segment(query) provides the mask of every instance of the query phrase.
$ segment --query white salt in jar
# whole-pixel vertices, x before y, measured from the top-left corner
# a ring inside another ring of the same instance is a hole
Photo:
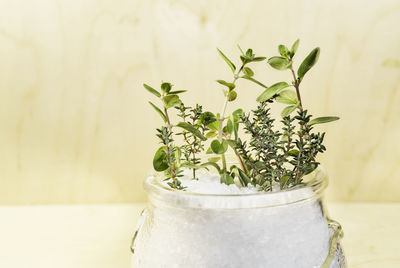
[[[329,219],[323,205],[322,194],[327,185],[327,176],[319,167],[303,186],[277,192],[266,192],[235,194],[209,194],[175,190],[165,186],[159,178],[152,176],[147,178],[144,185],[150,201],[142,217],[143,222],[135,235],[132,245],[132,268],[172,268],[176,267],[189,268],[259,268],[272,267],[299,268],[324,267],[331,268],[346,267],[344,256],[339,242],[342,232],[339,224]]]

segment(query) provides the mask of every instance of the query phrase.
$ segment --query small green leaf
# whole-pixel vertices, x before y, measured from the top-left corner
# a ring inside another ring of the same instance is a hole
[[[217,48],[218,52],[222,58],[228,65],[232,71],[234,73],[236,69],[235,65],[228,59],[222,51]]]
[[[211,148],[211,147],[210,145],[206,151],[206,154],[214,154]]]
[[[219,129],[219,121],[217,120],[211,123],[206,125],[207,128],[214,131],[218,131]]]
[[[294,91],[290,90],[284,90],[279,93],[280,94],[276,97],[276,101],[280,103],[289,104],[297,104],[298,102],[297,94]]]
[[[301,81],[306,73],[315,65],[318,60],[320,52],[320,48],[318,47],[314,49],[310,52],[310,53],[304,60],[301,64],[297,72],[299,80]]]
[[[284,45],[279,45],[278,48],[279,52],[283,58],[284,56],[285,58],[289,56],[289,52],[288,48]]]
[[[312,126],[312,125],[326,123],[338,120],[341,118],[334,116],[327,116],[325,117],[319,117],[314,119],[310,121],[309,121],[307,125]]]
[[[251,48],[250,48],[246,51],[246,55],[245,53],[246,57],[251,58],[253,56],[253,52]]]
[[[278,70],[284,70],[288,69],[291,65],[289,61],[285,58],[276,56],[274,57],[270,57],[272,58],[268,59],[268,64],[269,62],[270,66]]]
[[[217,80],[217,82],[229,88],[229,90],[231,90],[235,88],[235,84],[227,82],[223,80]]]
[[[255,57],[250,61],[254,62],[258,62],[262,61],[266,59],[266,57]]]
[[[186,122],[179,122],[176,126],[184,129],[190,132],[195,136],[199,138],[204,141],[208,139],[202,135],[200,131],[190,124]]]
[[[275,84],[266,89],[257,99],[258,102],[263,102],[268,100],[271,98],[281,90],[290,86],[285,82],[279,82]]]
[[[215,163],[219,161],[221,158],[222,157],[212,157],[208,158],[208,161],[211,162]]]
[[[211,166],[215,168],[218,172],[219,173],[221,173],[221,168],[214,162],[207,162],[200,165],[203,166]]]
[[[254,72],[248,67],[244,67],[243,71],[245,75],[251,76],[250,77],[254,75]]]
[[[149,100],[149,103],[162,118],[165,124],[167,121],[165,114],[155,105],[151,102]]]
[[[225,139],[224,141],[223,139],[222,143],[218,140],[213,140],[211,143],[211,150],[216,154],[223,154],[227,151],[228,147],[228,144]]]
[[[209,138],[213,138],[213,137],[217,136],[217,132],[215,131],[210,131],[206,133],[205,136],[205,137],[209,139]]]
[[[169,95],[174,94],[178,94],[183,93],[188,91],[186,90],[178,90],[176,91],[172,91],[168,92]]]
[[[178,95],[168,95],[164,97],[163,96],[163,101],[166,109],[173,107],[178,106],[181,102]]]
[[[310,164],[305,167],[305,171],[304,174],[307,175],[311,173],[312,172],[317,168],[318,164],[314,163],[312,163]]]
[[[245,55],[242,49],[238,43],[237,47],[238,47],[240,51],[242,56],[244,56]]]
[[[240,119],[240,115],[244,114],[243,113],[243,109],[240,108],[238,109],[233,112],[232,111],[233,120],[234,122],[238,122]]]
[[[292,106],[288,106],[282,110],[281,115],[283,117],[285,117],[292,113],[297,107],[297,105],[290,105]]]
[[[232,134],[233,130],[233,123],[231,119],[228,119],[226,127],[226,131],[228,134]]]
[[[299,151],[297,149],[293,149],[291,150],[287,153],[291,156],[295,156],[296,158],[299,154]]]
[[[156,171],[160,172],[165,170],[169,167],[167,157],[166,148],[164,145],[157,150],[153,159],[153,166]]]
[[[172,84],[168,82],[163,82],[161,85],[161,90],[165,93],[169,93],[172,87]]]
[[[206,126],[209,124],[210,124],[216,121],[216,118],[214,114],[213,113],[206,111],[208,112],[203,112],[200,117],[200,123]]]
[[[146,84],[143,84],[144,88],[147,90],[151,93],[160,98],[161,96],[161,94],[156,90],[150,86]]]
[[[251,77],[247,75],[244,75],[240,77],[243,78],[247,80],[251,81],[261,86],[261,87],[268,88],[267,86],[266,86],[262,83]]]
[[[232,176],[229,174],[225,172],[224,171],[221,175],[220,173],[221,179],[220,177],[220,182],[228,185],[233,184],[234,184],[234,180]]]
[[[295,54],[298,48],[300,40],[298,38],[293,44],[291,48],[291,56],[292,58]]]
[[[233,101],[237,98],[237,94],[236,91],[233,90],[229,92],[228,91],[227,98],[229,102]]]

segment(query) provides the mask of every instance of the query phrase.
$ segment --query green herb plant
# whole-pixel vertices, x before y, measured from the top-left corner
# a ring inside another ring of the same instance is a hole
[[[323,143],[325,133],[313,132],[313,125],[339,120],[338,117],[330,116],[313,118],[304,107],[302,103],[300,86],[307,72],[317,63],[320,52],[319,48],[314,48],[295,71],[293,62],[300,40],[296,40],[290,50],[284,45],[278,46],[279,56],[273,56],[267,60],[267,64],[275,69],[289,72],[292,78],[290,82],[279,81],[268,87],[263,83],[254,78],[254,71],[250,68],[251,64],[266,61],[266,57],[255,56],[252,49],[247,49],[245,54],[239,46],[240,54],[240,62],[239,69],[223,52],[218,49],[219,54],[231,70],[233,75],[230,82],[225,80],[216,80],[222,87],[224,96],[221,112],[215,113],[208,111],[204,112],[202,106],[197,103],[194,107],[186,106],[180,96],[185,90],[172,90],[172,83],[163,82],[159,91],[144,83],[145,89],[157,97],[161,102],[161,108],[150,101],[150,104],[165,122],[157,131],[161,144],[154,157],[153,164],[155,170],[164,173],[170,187],[180,190],[184,189],[180,180],[184,169],[192,169],[192,179],[198,179],[195,173],[197,169],[213,167],[220,173],[220,183],[231,184],[235,183],[235,178],[243,186],[254,185],[265,191],[272,191],[275,185],[282,189],[293,187],[302,183],[302,178],[313,171],[320,164],[316,159],[318,153],[323,153],[326,149]],[[227,104],[236,100],[239,91],[236,82],[240,79],[249,80],[265,90],[257,97],[258,107],[247,114],[241,109],[236,109],[231,115],[226,115]],[[273,103],[287,104],[281,113],[281,128],[277,129],[270,112]],[[235,154],[238,160],[239,165],[227,165],[226,152],[230,149]],[[171,124],[170,115],[173,108],[180,122]],[[200,157],[203,153],[216,155],[203,162]],[[182,136],[183,144],[177,145],[174,140],[175,136]],[[244,131],[244,135],[239,135],[240,126]]]

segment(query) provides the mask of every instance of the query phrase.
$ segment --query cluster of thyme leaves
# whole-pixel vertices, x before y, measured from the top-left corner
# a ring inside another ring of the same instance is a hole
[[[193,179],[197,179],[196,174],[197,169],[214,167],[219,173],[221,183],[232,184],[237,180],[242,186],[257,185],[263,190],[272,191],[274,185],[279,185],[281,190],[301,184],[303,176],[313,171],[319,164],[316,159],[318,153],[323,153],[326,149],[323,143],[325,133],[313,133],[313,125],[334,121],[340,118],[332,116],[320,117],[314,119],[302,105],[300,86],[306,73],[315,65],[319,58],[320,48],[314,48],[295,71],[293,62],[300,40],[296,40],[289,50],[284,44],[278,47],[279,55],[269,58],[256,56],[251,48],[244,51],[238,46],[241,54],[239,69],[223,52],[218,49],[219,54],[229,67],[233,74],[232,81],[216,80],[219,84],[223,86],[224,102],[220,113],[213,113],[209,111],[203,111],[203,107],[197,103],[194,107],[186,106],[180,96],[186,90],[172,90],[172,84],[168,82],[163,82],[159,91],[144,83],[144,88],[161,100],[162,105],[161,109],[151,101],[150,104],[165,122],[157,131],[161,144],[154,157],[153,164],[155,170],[164,173],[169,186],[176,189],[184,189],[179,179],[184,169],[191,169]],[[245,113],[242,109],[236,109],[231,115],[226,115],[227,104],[236,100],[237,94],[236,82],[240,79],[248,80],[258,85],[264,89],[257,99],[258,107],[249,113]],[[265,61],[272,68],[283,71],[289,71],[292,78],[291,82],[278,82],[268,87],[263,83],[256,79],[250,65]],[[282,127],[277,129],[270,112],[271,104],[275,102],[287,105],[282,111],[280,120]],[[238,158],[238,165],[232,165],[228,167],[225,155],[229,147]],[[181,121],[176,124],[171,124],[170,115],[172,109]],[[199,156],[204,153],[217,155],[203,162]],[[178,145],[173,136],[181,136],[183,144]],[[246,137],[239,137],[239,129],[241,125],[244,130]]]

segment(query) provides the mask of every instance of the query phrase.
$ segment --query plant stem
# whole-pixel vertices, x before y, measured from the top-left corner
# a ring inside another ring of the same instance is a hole
[[[296,90],[297,97],[299,101],[299,108],[302,113],[303,111],[302,103],[301,99],[300,90],[299,85],[300,87],[300,83],[298,80],[292,67],[290,69],[292,73],[294,80],[294,86]],[[295,178],[295,183],[298,183],[299,177],[300,163],[300,159],[302,155],[302,149],[301,151],[299,147],[299,153],[297,157],[296,173]],[[299,134],[300,143],[303,144],[303,125],[300,125],[300,129]]]
[[[223,138],[222,134],[223,127],[223,123],[225,119],[225,114],[228,102],[228,93],[227,95],[224,102],[220,116],[218,119],[219,123],[219,133],[218,137],[220,142],[222,142]],[[242,71],[245,65],[246,64],[242,64],[242,65],[235,75],[234,73],[234,78],[232,82],[232,84],[236,84],[235,83],[239,77],[240,72]],[[222,160],[224,174],[226,171],[226,162],[225,153],[223,153],[221,158]]]
[[[170,133],[172,133],[172,126],[170,122],[169,116],[166,108],[164,106],[164,111],[167,121],[167,126]],[[171,155],[171,151],[168,144],[166,145],[167,149],[167,154],[168,160],[171,165],[172,162]],[[175,170],[173,165],[170,166],[171,177],[174,182],[176,179]]]

